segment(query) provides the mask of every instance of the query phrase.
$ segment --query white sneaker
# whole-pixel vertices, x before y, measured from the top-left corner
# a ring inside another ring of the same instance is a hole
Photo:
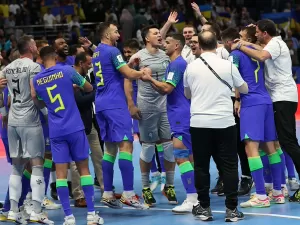
[[[159,172],[155,172],[151,177],[150,187],[151,191],[153,191],[157,188],[161,181],[161,174]]]
[[[0,221],[7,221],[8,213],[9,212],[3,212],[1,209],[0,214]]]
[[[64,218],[65,222],[64,221],[63,225],[76,225],[76,221],[74,216],[73,215],[69,215],[71,216],[68,216]]]
[[[41,213],[35,213],[33,210],[32,213],[30,215],[30,222],[39,223],[47,224],[50,225],[54,225],[54,222],[48,219],[48,217],[46,213],[42,211]]]
[[[31,215],[31,214],[33,211],[33,207],[32,200],[28,199],[25,201],[24,202],[24,203],[22,207],[23,209],[24,207],[24,211],[29,215]]]
[[[299,184],[296,178],[292,178],[287,180],[289,181],[287,183],[289,184],[290,188],[291,191],[295,191],[299,189]]]
[[[49,199],[47,196],[45,196],[41,205],[42,207],[48,210],[54,210],[59,209],[61,208],[61,204],[57,204]]]
[[[193,208],[193,205],[197,203],[195,202],[188,201],[187,198],[181,205],[177,206],[172,209],[172,212],[176,214],[180,214],[191,213]]]
[[[163,191],[165,187],[166,183],[166,172],[162,172],[161,175],[161,191]]]
[[[20,224],[24,225],[27,224],[27,221],[23,218],[22,213],[18,212],[17,213],[13,211],[9,211],[7,217],[7,221],[12,221],[17,223]]]
[[[100,225],[104,224],[104,222],[103,218],[102,218],[96,213],[88,213],[87,218],[87,225]]]

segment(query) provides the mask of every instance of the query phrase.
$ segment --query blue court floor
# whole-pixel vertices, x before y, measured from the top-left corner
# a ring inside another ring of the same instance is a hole
[[[177,225],[187,225],[202,224],[206,223],[193,218],[192,214],[182,215],[173,215],[171,211],[173,206],[169,205],[165,197],[157,190],[154,194],[157,201],[156,207],[149,210],[137,210],[126,207],[120,210],[110,209],[104,206],[100,202],[100,191],[95,188],[95,195],[96,209],[105,220],[105,224],[116,225],[137,225],[141,224],[146,225],[164,225],[168,224]],[[263,209],[243,209],[245,216],[245,220],[237,222],[242,225],[266,225],[270,224],[275,225],[281,225],[284,223],[289,223],[289,225],[300,225],[300,203],[287,203],[283,205],[273,205],[269,208]],[[215,195],[211,195],[211,205],[214,216],[214,221],[207,223],[212,224],[225,224],[224,219],[225,212],[224,201],[224,197],[218,197]],[[4,200],[7,188],[8,178],[10,171],[10,166],[8,166],[4,158],[0,160],[1,169],[0,170],[0,200]],[[134,154],[135,176],[135,189],[137,194],[141,195],[141,185],[139,168],[138,163],[139,158],[140,146],[138,143],[134,143],[135,152]],[[179,172],[177,168],[175,180],[175,186],[179,202],[182,203],[186,196],[180,179]],[[64,215],[62,210],[49,210],[48,213],[50,219],[54,221],[56,225],[63,225]],[[76,218],[77,225],[82,225],[86,224],[86,209],[73,208],[73,212]],[[114,182],[117,192],[121,192],[122,188],[122,184],[121,175],[117,163],[116,162]],[[217,175],[214,163],[211,163],[211,186],[215,185]],[[298,137],[300,137],[300,123],[299,121],[297,132]],[[248,199],[250,197],[241,197],[240,202]],[[12,223],[0,223],[1,225],[10,224]],[[93,173],[93,167],[91,166],[91,170]]]

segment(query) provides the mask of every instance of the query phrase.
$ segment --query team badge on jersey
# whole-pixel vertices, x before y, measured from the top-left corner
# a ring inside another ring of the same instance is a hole
[[[164,68],[164,69],[168,69],[167,68],[169,64],[169,61],[166,60],[162,62],[162,64]]]

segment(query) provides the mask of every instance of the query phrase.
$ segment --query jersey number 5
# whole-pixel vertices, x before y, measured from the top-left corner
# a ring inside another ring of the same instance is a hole
[[[13,88],[13,103],[21,103],[21,101],[19,100],[17,100],[17,94],[21,95],[20,94],[19,79],[14,80],[14,78],[12,81],[14,84],[15,82],[17,87],[15,88]]]
[[[96,76],[99,77],[100,81],[101,82],[97,83],[97,86],[103,86],[104,84],[103,76],[102,72],[102,68],[100,62],[96,62],[95,65],[96,66],[98,67],[98,71],[96,72]]]
[[[57,88],[57,85],[56,84],[51,87],[47,87],[47,92],[51,102],[52,103],[56,102],[58,99],[59,103],[59,108],[58,106],[55,110],[55,114],[56,113],[61,110],[64,110],[65,108],[65,107],[60,94],[56,94],[53,98],[51,91],[52,91]]]

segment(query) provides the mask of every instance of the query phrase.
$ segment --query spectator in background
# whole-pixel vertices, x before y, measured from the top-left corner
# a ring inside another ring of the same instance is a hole
[[[73,30],[73,27],[78,28],[80,29],[80,25],[78,16],[74,15],[72,15],[72,19],[68,24],[68,28],[69,32]]]
[[[297,53],[295,48],[294,50],[293,41],[292,39],[288,39],[287,41],[286,39],[286,43],[289,49],[290,54],[292,62],[292,66],[294,67],[299,65],[299,63]]]
[[[52,13],[51,10],[51,8],[48,8],[47,13],[45,13],[43,19],[45,26],[45,28],[49,29],[53,29],[54,28],[53,25],[56,21],[56,19]]]
[[[134,28],[135,32],[143,26],[145,26],[149,25],[149,23],[147,19],[144,15],[145,14],[145,10],[144,8],[140,8],[138,12],[134,18]]]
[[[12,28],[14,28],[16,24],[15,23],[15,18],[13,13],[10,13],[8,19],[7,18],[4,25],[5,33],[8,36],[14,33],[14,29]]]
[[[287,33],[287,38],[292,40],[293,44],[293,49],[295,49],[295,50],[299,48],[300,46],[299,42],[297,38],[293,37],[293,33],[292,30],[288,30]]]
[[[16,0],[13,0],[13,3],[9,5],[9,12],[15,15],[16,15],[17,11],[18,8],[20,11],[20,7],[16,2]]]
[[[120,19],[120,23],[122,31],[122,41],[124,42],[132,38],[134,26],[133,16],[132,15],[129,11],[128,9],[124,8],[122,11],[122,13]]]
[[[55,18],[57,23],[60,24],[66,24],[67,22],[67,16],[62,8],[60,11],[60,15],[59,13]]]

